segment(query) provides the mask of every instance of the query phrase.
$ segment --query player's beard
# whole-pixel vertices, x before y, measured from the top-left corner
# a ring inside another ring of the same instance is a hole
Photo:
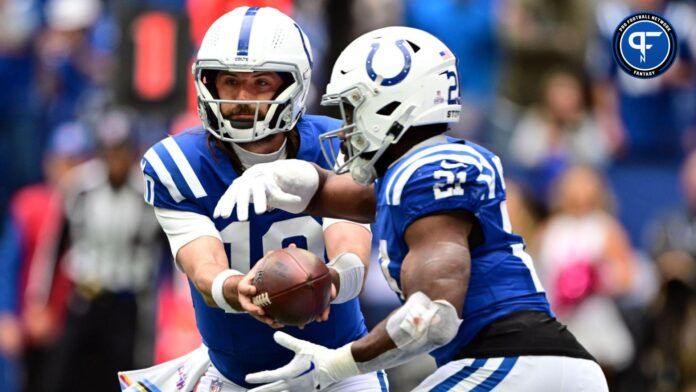
[[[244,115],[247,116],[253,116],[256,112],[256,105],[239,104],[232,109],[226,112],[223,111],[223,117],[231,123],[233,127],[240,129],[247,129],[253,127],[254,123],[254,120],[250,118],[245,118],[241,119],[237,117]],[[260,121],[265,117],[266,111],[263,107],[260,107],[255,120]]]

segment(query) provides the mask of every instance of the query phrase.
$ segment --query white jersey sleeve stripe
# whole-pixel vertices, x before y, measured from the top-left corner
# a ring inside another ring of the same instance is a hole
[[[517,256],[522,261],[529,271],[532,280],[534,285],[537,292],[544,292],[543,286],[536,272],[535,267],[533,261],[531,257],[524,249],[524,244],[520,243],[511,245],[513,255]]]
[[[151,165],[161,182],[167,189],[174,201],[178,203],[185,199],[177,187],[173,179],[158,155],[152,147],[145,153],[144,157]]]
[[[495,173],[489,162],[477,151],[472,147],[462,144],[447,143],[433,146],[425,149],[409,157],[397,170],[395,174],[391,177],[386,189],[387,198],[393,194],[392,189],[403,171],[407,170],[411,165],[414,162],[426,156],[437,153],[446,152],[450,152],[454,154],[459,153],[467,153],[476,157],[480,161],[479,165],[483,165],[485,168],[489,169],[491,173]],[[494,188],[491,197],[495,195]],[[392,204],[388,198],[387,203]]]
[[[503,190],[507,189],[506,188],[504,177],[502,164],[500,158],[497,156],[493,156],[492,161],[494,164],[497,171],[497,175],[499,176],[501,185]]]
[[[495,186],[492,176],[483,173],[481,162],[471,155],[457,155],[449,153],[443,153],[425,157],[411,164],[399,177],[395,184],[392,196],[392,201],[391,205],[399,205],[400,203],[401,195],[406,184],[415,171],[424,165],[443,160],[457,161],[463,164],[468,164],[476,166],[480,173],[476,180],[478,181],[485,182],[489,188],[489,196],[491,192],[490,190]]]
[[[187,184],[196,198],[201,198],[207,196],[207,194],[187,159],[178,145],[172,137],[168,137],[162,141],[162,143],[174,161],[177,167],[183,176]]]
[[[512,227],[509,215],[508,213],[506,201],[502,201],[500,204],[501,216],[502,218],[503,230],[508,233],[512,233]]]
[[[407,159],[396,171],[387,184],[385,194],[387,198],[387,203],[391,204],[389,198],[392,193],[392,189],[396,180],[404,170],[414,162],[423,157],[430,154],[439,152],[450,149],[454,146],[451,144],[443,144],[441,145],[437,145],[430,148],[427,148],[407,158]]]

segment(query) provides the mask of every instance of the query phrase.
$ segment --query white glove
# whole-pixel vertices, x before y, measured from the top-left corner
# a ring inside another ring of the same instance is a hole
[[[274,340],[279,344],[295,352],[293,360],[283,367],[273,370],[254,373],[247,375],[245,379],[248,383],[258,384],[263,382],[268,384],[250,390],[247,392],[272,392],[321,390],[340,380],[360,374],[351,352],[351,343],[337,349],[331,349],[295,338],[281,331],[274,333]]]
[[[249,202],[253,203],[255,214],[261,214],[272,208],[278,208],[293,213],[299,213],[304,211],[318,188],[319,176],[313,165],[301,160],[290,159],[258,164],[251,167],[233,182],[217,203],[213,216],[215,218],[221,217],[228,218],[236,204],[237,210],[237,217],[240,222],[248,220]]]

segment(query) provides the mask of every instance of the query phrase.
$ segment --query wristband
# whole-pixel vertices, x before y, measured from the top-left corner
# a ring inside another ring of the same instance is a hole
[[[338,272],[340,285],[337,296],[331,303],[338,304],[344,303],[358,296],[362,290],[365,274],[365,267],[359,256],[353,253],[345,252],[337,256],[326,265]]]
[[[211,289],[211,294],[214,301],[217,306],[222,309],[227,313],[243,313],[245,312],[234,309],[226,300],[224,296],[223,290],[224,282],[229,278],[233,276],[244,275],[244,274],[236,270],[230,269],[226,269],[217,274],[213,281]]]
[[[335,350],[331,361],[325,370],[332,379],[339,380],[344,379],[361,374],[361,372],[351,352],[352,342],[351,342]]]

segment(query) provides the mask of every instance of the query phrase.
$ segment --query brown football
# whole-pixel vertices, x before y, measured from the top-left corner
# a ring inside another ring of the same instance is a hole
[[[302,249],[293,247],[279,250],[270,253],[261,260],[254,277],[253,283],[257,290],[257,294],[252,299],[255,304],[264,308],[266,314],[281,323],[287,325],[299,326],[304,325],[316,319],[330,303],[331,279],[328,269],[323,261],[313,253]]]

